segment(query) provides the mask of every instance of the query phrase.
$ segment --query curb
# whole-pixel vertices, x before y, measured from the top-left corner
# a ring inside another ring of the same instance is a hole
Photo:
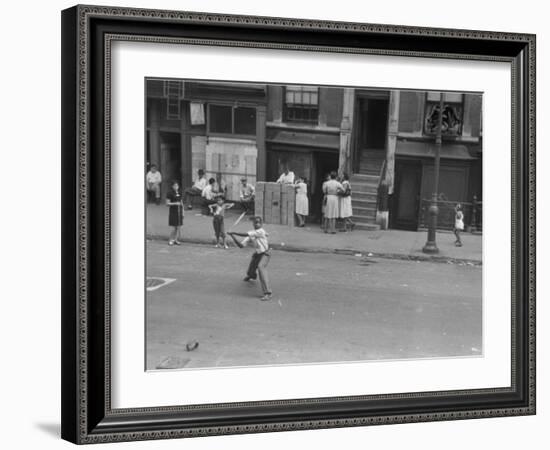
[[[283,244],[271,244],[270,247],[275,250],[290,252],[312,253],[325,254],[337,254],[354,256],[359,254],[362,257],[404,260],[405,261],[414,261],[423,262],[421,261],[477,266],[482,266],[482,261],[478,260],[463,258],[455,258],[438,255],[417,255],[394,253],[383,253],[364,250],[352,249],[324,248],[316,247],[300,247]],[[202,245],[213,245],[213,239],[183,238],[180,242]],[[146,240],[168,240],[167,236],[151,234],[146,236]]]

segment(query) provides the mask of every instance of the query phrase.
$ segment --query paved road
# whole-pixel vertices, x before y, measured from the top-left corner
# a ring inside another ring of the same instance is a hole
[[[481,355],[481,294],[482,268],[466,265],[364,258],[351,255],[313,254],[273,251],[269,269],[274,293],[272,301],[261,303],[259,283],[248,283],[241,281],[252,250],[232,248],[228,250],[216,249],[210,246],[189,244],[179,247],[168,247],[165,242],[149,241],[147,245],[147,276],[173,278],[174,282],[147,293],[147,368],[154,369],[164,361],[176,362],[187,368],[411,358]],[[186,351],[186,344],[192,340],[200,342],[195,351]]]

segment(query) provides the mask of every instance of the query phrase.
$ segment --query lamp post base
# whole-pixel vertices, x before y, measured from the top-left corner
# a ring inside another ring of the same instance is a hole
[[[425,253],[431,254],[435,254],[439,253],[439,250],[435,242],[429,242],[428,240],[422,249],[422,252]]]

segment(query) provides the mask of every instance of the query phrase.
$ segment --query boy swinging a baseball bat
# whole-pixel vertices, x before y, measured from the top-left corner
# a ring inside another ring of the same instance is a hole
[[[262,301],[267,301],[272,299],[272,292],[269,285],[269,279],[267,270],[267,266],[270,260],[269,247],[267,237],[268,235],[264,229],[261,217],[255,216],[250,218],[253,223],[254,229],[246,233],[228,232],[228,233],[239,248],[242,248],[250,242],[252,242],[255,248],[255,252],[252,255],[246,276],[243,281],[249,281],[254,280],[259,276],[260,282],[263,292]],[[244,237],[243,241],[239,241],[236,236]]]

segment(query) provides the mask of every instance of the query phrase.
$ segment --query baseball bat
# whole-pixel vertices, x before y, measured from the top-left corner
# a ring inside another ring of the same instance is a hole
[[[231,230],[238,225],[246,213],[246,211],[239,216],[235,222],[230,228],[230,230]]]

